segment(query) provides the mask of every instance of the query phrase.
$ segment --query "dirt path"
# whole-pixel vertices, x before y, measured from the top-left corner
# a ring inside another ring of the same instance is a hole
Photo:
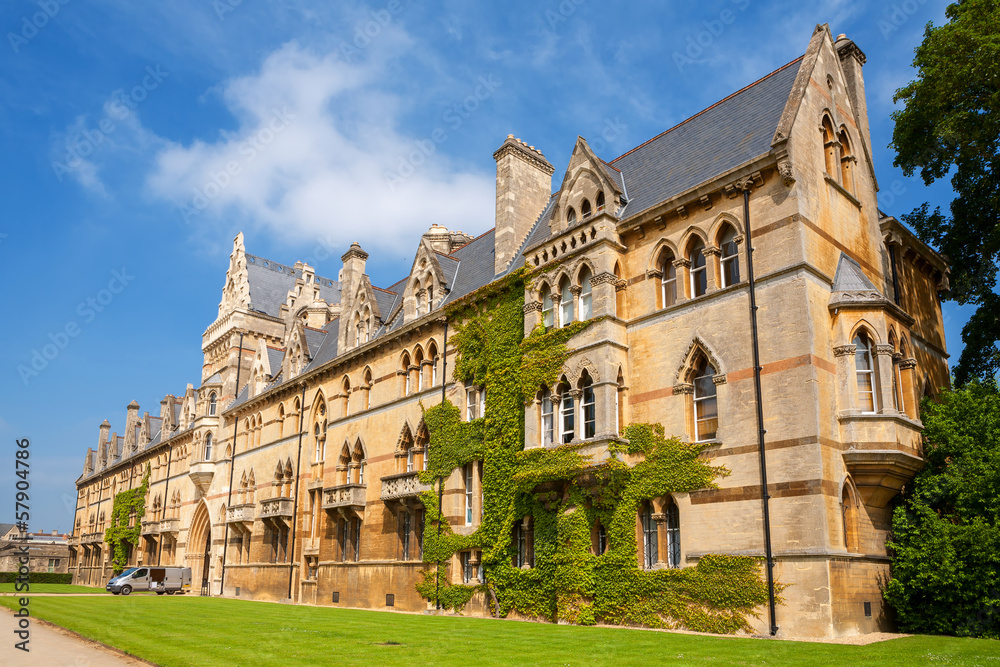
[[[13,643],[20,641],[14,633],[16,629],[16,620],[12,611],[6,608],[0,608],[0,660],[0,664],[15,666],[62,667],[98,667],[147,666],[153,664],[135,658],[129,657],[63,629],[33,618],[30,623],[30,651],[26,653],[15,648]]]

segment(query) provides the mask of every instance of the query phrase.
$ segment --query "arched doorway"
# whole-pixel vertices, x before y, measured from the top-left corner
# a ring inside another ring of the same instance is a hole
[[[194,513],[188,535],[188,548],[187,559],[192,571],[192,583],[197,584],[200,580],[200,585],[203,592],[209,590],[211,540],[212,534],[210,518],[207,506],[203,501],[198,506]]]

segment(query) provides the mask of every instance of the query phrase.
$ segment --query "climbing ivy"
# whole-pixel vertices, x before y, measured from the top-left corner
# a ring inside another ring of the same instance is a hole
[[[134,546],[138,544],[141,534],[141,521],[145,511],[145,500],[148,488],[151,467],[147,464],[141,485],[137,487],[116,494],[113,503],[109,525],[105,532],[104,541],[113,548],[113,570],[116,574],[121,572],[127,564],[128,557],[127,544]],[[130,514],[135,511],[134,525],[129,525]]]
[[[485,591],[491,612],[499,616],[516,615],[588,625],[598,623],[684,628],[725,634],[750,629],[749,620],[768,599],[759,558],[706,555],[694,567],[646,571],[639,567],[635,517],[644,500],[716,486],[715,479],[730,472],[699,457],[703,447],[666,436],[660,424],[632,424],[625,431],[623,439],[609,443],[609,460],[596,465],[578,444],[523,450],[524,408],[541,385],[553,386],[570,353],[567,342],[597,319],[547,331],[539,326],[524,337],[523,295],[528,273],[523,269],[452,307],[448,315],[458,324],[452,342],[457,350],[455,380],[486,387],[485,417],[464,423],[459,409],[448,401],[424,411],[431,443],[428,470],[420,474],[424,483],[442,483],[458,468],[478,459],[483,461],[483,520],[472,535],[457,535],[442,517],[436,489],[422,494],[427,518],[424,536],[424,562],[442,564],[427,571],[416,590],[429,601],[439,598],[443,607],[460,611],[477,591]],[[450,585],[446,567],[455,553],[470,549],[481,550],[486,583],[472,586]],[[514,526],[529,515],[533,523],[534,562],[531,568],[515,568]],[[609,548],[602,554],[593,553],[592,532],[597,524],[605,527]]]

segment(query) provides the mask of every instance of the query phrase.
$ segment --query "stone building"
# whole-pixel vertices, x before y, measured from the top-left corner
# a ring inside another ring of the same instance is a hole
[[[13,524],[0,524],[0,572],[18,572],[23,554],[22,548],[26,545],[28,549],[28,568],[31,573],[60,573],[65,574],[69,572],[70,551],[68,545],[68,535],[58,533],[54,530],[48,533],[44,532],[28,533],[25,540],[20,540],[20,533]]]
[[[862,71],[866,56],[852,41],[818,25],[804,55],[608,163],[595,155],[585,139],[578,138],[561,181],[540,150],[509,135],[497,151],[496,228],[474,237],[434,225],[419,239],[410,273],[388,287],[374,286],[365,271],[368,254],[354,243],[336,268],[281,264],[247,253],[242,234],[235,239],[216,320],[204,331],[202,381],[164,399],[153,415],[130,402],[121,435],[105,420],[79,480],[71,569],[78,583],[102,583],[110,574],[110,555],[103,539],[116,493],[139,485],[148,466],[150,475],[140,538],[128,562],[189,565],[208,594],[345,606],[423,610],[430,604],[414,590],[428,566],[422,559],[424,469],[429,439],[422,412],[447,397],[469,419],[482,418],[489,389],[454,381],[455,351],[447,339],[451,305],[472,299],[523,266],[532,275],[524,294],[524,331],[595,320],[567,343],[571,351],[559,381],[525,404],[524,448],[571,446],[601,462],[628,423],[653,422],[687,441],[704,443],[702,456],[731,470],[718,487],[654,498],[635,520],[641,568],[689,568],[707,554],[764,554],[743,191],[749,191],[775,577],[787,586],[776,618],[782,635],[828,637],[875,631],[892,626],[879,590],[889,571],[885,543],[894,499],[922,464],[918,402],[949,382],[939,291],[948,288],[946,261],[878,207]],[[470,463],[445,480],[443,509],[455,533],[470,534],[482,516],[482,466]],[[447,574],[456,583],[475,575],[478,552],[455,553]],[[465,610],[488,614],[482,593]],[[765,630],[766,612],[753,626]]]

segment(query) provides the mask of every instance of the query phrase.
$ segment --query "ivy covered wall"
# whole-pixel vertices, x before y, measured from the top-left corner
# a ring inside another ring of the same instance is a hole
[[[702,557],[694,567],[654,570],[640,569],[636,533],[636,515],[644,500],[716,486],[714,480],[730,473],[698,457],[702,447],[665,435],[661,425],[635,423],[626,428],[621,441],[610,443],[611,459],[597,466],[574,445],[523,450],[525,407],[543,383],[553,387],[570,352],[566,342],[596,320],[547,331],[538,327],[525,339],[523,313],[526,272],[522,270],[492,285],[473,302],[458,303],[448,315],[458,323],[451,343],[457,348],[455,379],[486,387],[485,418],[463,423],[459,408],[447,401],[425,411],[431,446],[428,469],[420,474],[423,482],[436,484],[467,463],[482,459],[483,517],[477,531],[467,536],[454,534],[442,518],[436,491],[425,492],[424,561],[441,562],[440,571],[429,568],[417,589],[428,600],[439,598],[444,608],[461,609],[478,589],[483,591],[494,616],[518,615],[581,624],[601,623],[671,627],[721,633],[750,630],[749,620],[768,599],[759,558],[710,555]],[[446,567],[455,553],[480,549],[485,583],[473,586],[451,585]],[[515,568],[514,527],[527,516],[533,522],[534,562],[531,568]],[[593,553],[592,530],[598,523],[606,529],[607,547],[603,554]],[[622,459],[639,460],[632,468]]]

